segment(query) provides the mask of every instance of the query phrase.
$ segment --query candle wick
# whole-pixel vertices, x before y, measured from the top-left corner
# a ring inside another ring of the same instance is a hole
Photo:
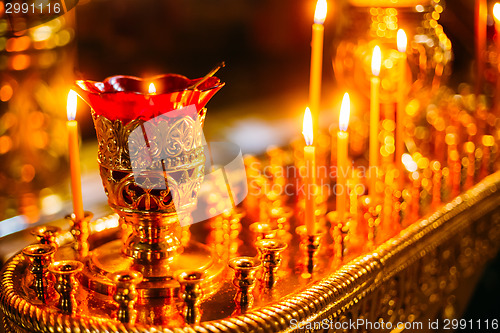
[[[200,85],[206,81],[211,77],[217,73],[220,68],[225,67],[225,62],[223,61],[219,63],[213,68],[213,69],[202,78],[186,88],[185,90],[196,90]]]

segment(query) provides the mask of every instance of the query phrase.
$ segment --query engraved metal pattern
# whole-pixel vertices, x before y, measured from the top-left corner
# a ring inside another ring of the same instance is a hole
[[[125,222],[133,227],[133,232],[125,243],[124,253],[136,259],[171,259],[178,251],[180,243],[172,231],[173,225],[188,217],[190,212],[195,208],[199,191],[204,177],[204,166],[205,160],[202,136],[202,125],[205,113],[204,109],[198,113],[199,122],[188,115],[169,117],[165,115],[146,121],[138,119],[125,123],[119,120],[110,120],[105,117],[92,112],[98,140],[98,158],[100,174],[110,207],[117,212]],[[157,229],[156,234],[143,231]],[[160,251],[155,250],[156,244],[161,244],[156,247],[164,249]],[[148,218],[142,218],[147,214]]]
[[[153,123],[150,121],[134,120],[124,125],[120,120],[112,121],[93,112],[93,116],[98,140],[98,159],[100,167],[100,173],[108,198],[110,206],[114,209],[120,211],[158,211],[175,213],[175,208],[181,207],[187,209],[192,208],[196,203],[196,199],[204,174],[204,154],[201,129],[190,116],[178,118],[160,118]],[[165,172],[147,172],[141,173],[140,177],[134,177],[133,169],[149,170],[161,170]],[[147,148],[140,144],[144,142],[147,137]],[[128,147],[139,147],[131,152]],[[181,173],[174,177],[172,173]],[[143,130],[135,130],[140,126]]]

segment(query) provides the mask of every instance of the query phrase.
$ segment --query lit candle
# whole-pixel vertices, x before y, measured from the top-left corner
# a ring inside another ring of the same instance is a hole
[[[381,51],[379,46],[377,44],[373,51],[371,66],[372,71],[371,86],[370,113],[370,124],[369,159],[369,195],[376,195],[377,167],[378,167],[379,153],[378,137],[379,131],[380,103],[379,97],[380,93],[380,81],[379,77],[381,64]]]
[[[400,81],[398,86],[396,124],[396,136],[395,159],[398,170],[402,170],[402,165],[401,158],[404,151],[404,128],[406,97],[405,95],[408,90],[406,86],[407,64],[407,57],[406,53],[407,45],[407,37],[405,31],[399,28],[397,35],[397,47],[400,54],[400,61],[399,63],[400,71],[399,75]]]
[[[84,218],[84,214],[82,198],[80,166],[78,133],[78,122],[75,120],[77,103],[77,95],[74,90],[70,90],[67,101],[67,115],[68,119],[67,123],[69,155],[70,163],[73,208],[76,219],[76,221],[80,221]]]
[[[311,58],[310,78],[309,97],[309,101],[312,112],[314,115],[314,119],[318,119],[320,104],[321,85],[322,75],[323,48],[324,32],[324,28],[323,24],[325,20],[327,12],[327,4],[326,0],[318,0],[317,3],[314,18],[314,23],[312,27]]]
[[[155,95],[156,93],[156,89],[154,83],[150,83],[150,84],[148,88],[148,93],[151,95]]]
[[[155,83],[150,83],[149,88],[148,86],[148,91],[149,95],[156,95],[156,88],[154,84]],[[153,100],[148,97],[149,101],[149,103],[152,107],[154,104]]]
[[[350,113],[350,103],[349,94],[345,92],[342,102],[339,119],[339,130],[337,134],[337,185],[336,206],[339,220],[343,220],[346,210],[346,206],[348,191],[347,187],[348,163],[348,141],[349,135],[347,131]]]
[[[476,0],[475,5],[475,15],[476,55],[477,68],[476,87],[476,94],[480,94],[482,87],[482,81],[484,73],[484,55],[486,51],[486,46],[487,24],[486,22],[487,18],[487,0]]]
[[[313,145],[313,124],[311,112],[309,108],[306,108],[304,115],[303,126],[303,133],[306,144],[304,148],[304,158],[306,170],[306,174],[304,178],[305,192],[305,223],[308,236],[316,234],[315,217],[315,148]]]

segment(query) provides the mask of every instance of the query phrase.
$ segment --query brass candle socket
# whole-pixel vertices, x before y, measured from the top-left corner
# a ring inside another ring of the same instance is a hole
[[[177,280],[180,284],[180,298],[184,301],[183,312],[183,316],[186,324],[196,324],[200,322],[201,314],[199,307],[199,303],[202,296],[202,289],[199,287],[203,279],[203,272],[199,271],[193,271],[191,272],[183,272],[177,276]]]
[[[58,246],[56,240],[62,229],[56,226],[52,226],[48,225],[49,226],[40,226],[36,227],[31,230],[31,234],[35,237],[40,244],[45,244],[52,245],[57,248]]]
[[[275,239],[263,239],[256,242],[255,244],[260,255],[260,259],[264,268],[262,279],[265,284],[267,288],[272,288],[275,284],[277,280],[277,272],[280,266],[282,261],[281,257],[281,253],[287,248],[287,244],[285,242]]]
[[[315,233],[311,235],[307,234],[306,227],[303,225],[296,228],[296,233],[301,237],[300,247],[304,254],[305,264],[306,269],[309,274],[313,273],[317,266],[317,262],[316,258],[319,252],[320,247],[322,239],[324,235],[324,231],[320,230]]]
[[[25,247],[22,251],[23,254],[27,259],[29,266],[29,270],[31,274],[32,281],[27,284],[33,289],[38,299],[44,303],[46,302],[47,298],[48,271],[47,269],[53,261],[56,249],[53,245],[45,244],[36,244]]]
[[[254,298],[252,292],[255,287],[256,280],[255,275],[257,271],[262,265],[261,261],[252,257],[237,257],[230,260],[228,264],[235,272],[233,283],[238,289],[234,299],[236,304],[236,313],[244,313],[253,306]]]
[[[92,212],[85,212],[84,218],[80,220],[77,219],[74,213],[65,217],[70,221],[70,229],[71,233],[75,239],[74,248],[79,258],[84,258],[88,255],[89,249],[88,239],[89,235],[89,223],[93,216]]]
[[[120,322],[127,323],[133,323],[136,317],[134,307],[138,294],[136,290],[136,285],[140,283],[143,278],[142,274],[136,271],[119,271],[109,275],[110,280],[112,280],[115,285],[115,289],[113,298],[118,304],[117,318]]]
[[[77,304],[75,298],[76,290],[79,284],[76,279],[76,275],[82,271],[83,265],[81,262],[73,260],[54,261],[49,267],[49,271],[53,274],[56,279],[55,285],[55,289],[59,295],[58,307],[64,314],[73,314],[77,308]]]

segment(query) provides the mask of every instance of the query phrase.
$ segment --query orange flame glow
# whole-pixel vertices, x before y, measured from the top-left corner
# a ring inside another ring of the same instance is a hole
[[[405,167],[409,172],[413,172],[417,171],[418,167],[418,165],[417,164],[409,154],[405,153],[406,154],[403,154],[401,158],[402,162]]]
[[[343,98],[340,111],[339,120],[339,129],[342,131],[347,131],[349,122],[350,112],[350,98],[348,93],[346,92],[343,97]]]
[[[154,83],[150,83],[149,88],[148,90],[149,94],[154,94],[156,93],[156,89]]]
[[[68,94],[67,103],[67,116],[68,120],[74,120],[76,116],[77,106],[77,95],[75,91],[71,90],[70,90]]]
[[[316,6],[314,18],[314,22],[317,24],[323,24],[326,18],[327,12],[327,1],[325,0],[318,0]]]
[[[304,137],[307,146],[308,145],[309,146],[313,144],[313,126],[312,117],[310,109],[306,107],[304,115],[303,124],[303,129],[302,133]]]
[[[371,64],[372,74],[375,76],[379,76],[380,72],[381,64],[381,57],[382,59],[381,52],[380,48],[377,44],[374,48],[372,56],[372,60]]]
[[[398,51],[402,53],[406,53],[407,45],[407,36],[404,30],[403,29],[399,29],[397,33],[397,45]]]
[[[500,3],[497,2],[493,7],[493,15],[496,21],[499,22],[500,22]]]

